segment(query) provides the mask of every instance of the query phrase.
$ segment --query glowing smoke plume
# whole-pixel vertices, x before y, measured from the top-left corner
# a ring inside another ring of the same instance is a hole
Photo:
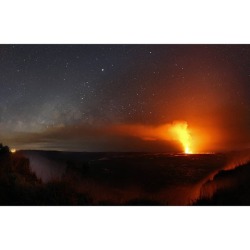
[[[191,149],[191,136],[189,131],[187,122],[175,122],[170,128],[170,132],[173,136],[173,138],[175,138],[182,144],[184,152],[187,154],[191,154],[193,153]]]
[[[187,122],[183,121],[176,121],[174,122],[169,124],[165,124],[160,126],[152,126],[138,125],[140,124],[134,125],[126,125],[110,126],[108,129],[114,133],[117,133],[123,135],[127,135],[136,137],[140,137],[141,139],[146,141],[153,140],[179,141],[183,148],[183,152],[186,154],[191,154],[193,153],[191,140],[192,140],[188,126]]]

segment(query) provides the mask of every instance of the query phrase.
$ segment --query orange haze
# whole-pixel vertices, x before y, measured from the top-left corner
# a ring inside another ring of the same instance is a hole
[[[143,125],[118,125],[110,126],[109,129],[111,133],[122,135],[137,137],[147,141],[150,140],[165,140],[169,142],[178,142],[182,148],[183,153],[187,153],[188,154],[193,153],[197,153],[206,152],[211,150],[211,145],[206,145],[207,143],[211,143],[210,136],[209,136],[211,131],[206,133],[199,129],[191,129],[186,121],[173,121],[175,122],[157,126]]]

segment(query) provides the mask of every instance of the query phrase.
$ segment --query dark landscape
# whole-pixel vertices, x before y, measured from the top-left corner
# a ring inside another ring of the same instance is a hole
[[[244,164],[250,152],[241,153],[235,152],[224,154],[195,154],[191,155],[177,154],[151,153],[92,153],[49,151],[19,151],[12,154],[7,146],[1,146],[0,155],[0,205],[7,205],[246,205],[250,204],[249,186],[250,174],[250,164]],[[224,169],[230,162],[233,169]]]

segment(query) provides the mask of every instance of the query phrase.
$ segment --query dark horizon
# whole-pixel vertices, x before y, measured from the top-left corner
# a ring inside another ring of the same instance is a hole
[[[15,152],[13,153],[24,151],[34,151],[49,152],[53,152],[72,153],[107,153],[116,154],[129,153],[134,154],[132,153],[147,154],[159,154],[178,155],[188,155],[186,156],[190,155],[185,153],[186,152],[178,151],[173,151],[169,152],[165,151],[104,151],[106,150],[100,151],[73,151],[69,150],[53,149],[30,149],[26,148],[18,149],[18,150],[14,148],[15,150]],[[230,150],[219,151],[201,152],[189,154],[192,155],[207,155],[212,154],[210,155],[217,154],[225,154],[239,152],[246,152],[250,151],[250,148],[246,148],[242,149]],[[3,144],[3,145],[8,146],[8,145]],[[11,147],[10,150],[12,149]]]

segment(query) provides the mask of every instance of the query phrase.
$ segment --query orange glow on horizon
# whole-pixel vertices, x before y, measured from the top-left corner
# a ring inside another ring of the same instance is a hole
[[[226,133],[221,127],[212,117],[204,122],[190,117],[189,121],[181,120],[176,120],[171,123],[167,123],[160,125],[125,124],[113,125],[105,129],[105,134],[113,136],[127,136],[133,138],[139,138],[143,141],[148,142],[159,142],[166,141],[167,150],[170,148],[169,145],[173,145],[173,152],[179,149],[181,153],[188,154],[202,154],[206,153],[220,151],[227,147],[226,141],[229,137]],[[176,141],[179,145],[179,148],[176,143]]]
[[[190,151],[190,150],[188,146],[186,147],[185,148],[185,154],[192,154],[194,152]]]

